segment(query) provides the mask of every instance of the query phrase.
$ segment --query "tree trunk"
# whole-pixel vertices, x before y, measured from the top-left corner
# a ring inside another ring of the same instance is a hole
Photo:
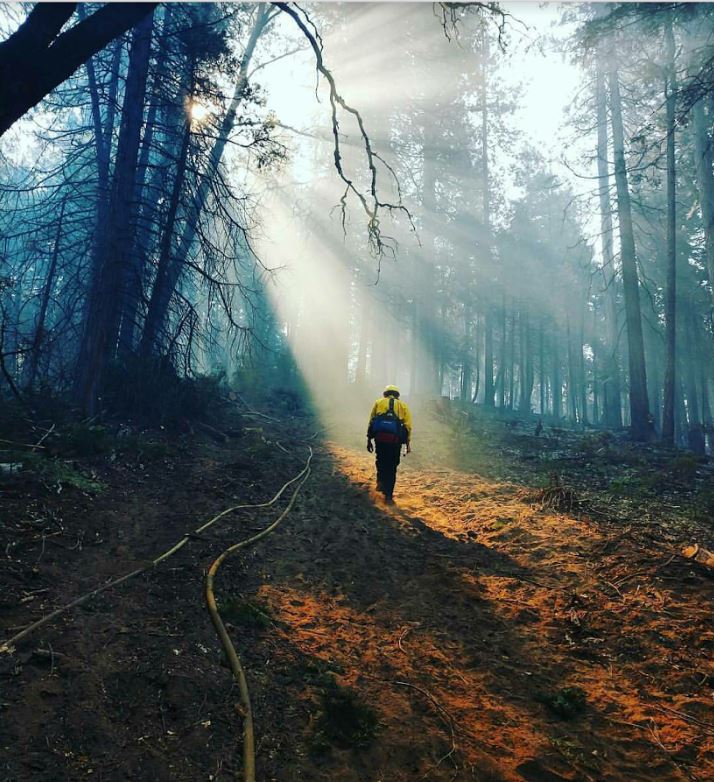
[[[480,350],[480,336],[479,317],[477,314],[476,319],[477,333],[475,336],[475,357],[474,361],[475,369],[475,384],[474,386],[472,402],[475,404],[480,390],[481,373],[480,366],[481,359]]]
[[[708,130],[708,124],[702,99],[692,106],[691,112],[694,142],[694,156],[700,203],[702,213],[706,255],[707,271],[714,301],[714,182],[712,144],[712,138]]]
[[[696,350],[686,352],[684,359],[685,390],[687,403],[687,418],[688,422],[687,437],[689,448],[699,455],[705,455],[705,442],[700,411],[699,394],[697,379],[697,367],[698,363]],[[694,307],[690,305],[687,320],[687,343],[693,346],[697,344],[698,325],[694,313]]]
[[[546,388],[544,350],[544,318],[541,317],[539,325],[539,362],[538,366],[539,388],[539,413],[541,416],[545,414],[546,404]]]
[[[514,303],[511,316],[511,325],[509,337],[508,364],[509,389],[508,396],[508,409],[511,410],[515,407],[515,343],[516,321],[516,312]]]
[[[675,445],[683,445],[687,442],[688,428],[687,411],[685,407],[685,397],[681,375],[683,373],[679,373],[675,392]]]
[[[521,372],[521,388],[519,410],[524,413],[530,414],[531,410],[531,400],[533,393],[534,377],[533,360],[531,349],[530,320],[528,310],[523,311],[523,320],[521,332],[523,345],[522,348],[523,362]]]
[[[584,325],[585,303],[584,301],[580,311],[580,320],[578,338],[578,366],[579,384],[580,406],[580,418],[582,426],[587,426],[589,421],[587,407],[587,370],[585,361],[584,346]]]
[[[612,67],[608,75],[609,82],[615,170],[621,251],[621,258],[625,304],[628,347],[630,421],[632,438],[639,441],[652,440],[653,428],[649,410],[639,289],[639,285],[628,181],[624,149],[624,137],[617,67]]]
[[[422,320],[421,324],[423,354],[425,361],[421,383],[422,391],[432,397],[441,395],[438,381],[439,365],[437,353],[437,311],[436,238],[435,227],[438,222],[436,200],[438,140],[432,118],[427,115],[423,130],[425,138],[423,179],[422,186],[422,206],[425,217],[425,254],[422,261]]]
[[[483,193],[482,213],[485,242],[485,267],[490,270],[492,263],[490,197],[490,176],[488,154],[488,97],[487,64],[489,53],[489,44],[488,35],[484,26],[481,36],[481,88],[480,92],[481,106],[481,173]],[[484,355],[484,405],[488,407],[494,406],[493,337],[493,309],[491,304],[487,302],[484,312],[484,330],[485,334]]]
[[[494,387],[493,364],[493,332],[492,309],[491,305],[487,303],[485,306],[484,317],[484,406],[493,408],[494,404]]]
[[[505,406],[506,359],[507,339],[506,304],[505,295],[501,295],[501,305],[499,310],[500,316],[500,328],[499,355],[499,366],[495,384],[498,397],[498,407],[503,410]]]
[[[269,20],[269,7],[261,3],[257,10],[257,16],[239,67],[238,78],[230,106],[222,122],[218,135],[211,151],[207,168],[200,177],[200,182],[184,222],[185,227],[182,233],[175,253],[173,253],[166,268],[159,288],[155,285],[151,296],[142,337],[141,352],[147,354],[158,349],[157,340],[165,326],[171,298],[198,230],[199,219],[209,195],[212,175],[218,171],[229,136],[234,126],[238,110],[248,88],[248,69],[257,43]]]
[[[711,428],[712,424],[712,412],[709,397],[709,384],[707,374],[706,365],[699,357],[698,361],[699,367],[699,374],[701,403],[702,411],[702,421],[707,429]]]
[[[607,101],[603,65],[603,54],[601,49],[598,53],[597,64],[596,95],[598,132],[597,145],[597,163],[599,183],[600,224],[603,258],[603,279],[605,284],[607,335],[607,343],[604,379],[603,384],[605,425],[617,429],[622,428],[620,371],[618,355],[618,332],[616,274],[613,247],[613,230],[611,212],[610,187],[608,155]]]
[[[702,417],[705,443],[705,449],[708,443],[711,452],[711,446],[713,427],[712,413],[709,396],[709,385],[706,367],[701,358],[701,351],[698,360]]]
[[[102,118],[100,97],[93,63],[91,59],[87,62],[87,69],[95,139],[95,153],[97,165],[97,200],[95,225],[92,240],[92,252],[90,294],[97,284],[102,272],[102,265],[105,261],[108,233],[110,225],[109,218],[111,191],[111,157],[121,62],[122,42],[117,41],[112,62],[107,102],[106,119]],[[83,331],[87,326],[86,320],[91,310],[87,307],[84,313]],[[80,18],[85,13],[80,9]]]
[[[566,321],[567,356],[568,362],[568,381],[567,396],[570,415],[573,424],[578,423],[577,388],[576,371],[572,345],[572,338],[570,326],[570,319],[567,315]]]
[[[169,303],[177,281],[170,272],[174,265],[172,251],[181,192],[184,186],[191,135],[191,119],[188,112],[185,117],[173,185],[168,204],[166,220],[162,233],[156,275],[146,318],[140,350],[141,355],[145,357],[149,356],[158,339],[163,322],[163,318],[168,311]]]
[[[662,391],[664,386],[663,377],[663,371],[661,350],[655,350],[652,354],[652,360],[650,366],[649,372],[652,382],[652,387],[658,391],[652,395],[652,415],[655,422],[661,421],[661,411]]]
[[[41,353],[45,330],[46,316],[55,280],[62,236],[62,231],[67,199],[66,195],[62,200],[59,213],[51,258],[47,276],[43,289],[33,342],[32,350],[30,354],[27,386],[31,394],[35,383],[39,359]]]
[[[467,287],[467,300],[464,305],[464,338],[462,354],[462,367],[460,397],[462,404],[470,403],[471,395],[471,344],[472,340],[471,327],[471,312],[469,287]]]
[[[118,329],[118,351],[120,355],[127,355],[133,352],[138,324],[139,311],[145,272],[147,262],[149,225],[145,224],[137,228],[121,295],[121,322]],[[141,154],[137,170],[137,180],[135,189],[134,202],[137,208],[142,203],[156,120],[156,102],[154,102],[148,112],[142,144]],[[145,215],[147,222],[149,215]]]
[[[517,302],[518,312],[518,387],[517,396],[518,400],[517,409],[523,411],[526,387],[525,384],[525,371],[526,363],[525,340],[524,315],[523,305],[522,301]]]
[[[560,370],[560,362],[558,350],[557,337],[553,334],[551,340],[552,380],[552,415],[557,422],[562,416],[562,384]]]
[[[125,356],[134,352],[139,328],[139,315],[152,235],[151,215],[155,205],[149,203],[144,195],[157,125],[164,125],[164,136],[168,136],[171,123],[167,121],[166,107],[159,114],[159,105],[162,101],[162,85],[169,80],[169,64],[165,53],[158,47],[157,52],[157,67],[153,77],[151,93],[153,97],[147,115],[138,166],[134,199],[138,216],[133,246],[122,293],[121,320],[118,339],[118,353]],[[169,33],[173,14],[171,5],[166,5],[164,11],[160,37],[164,38]],[[161,169],[156,167],[153,179],[158,183],[161,179]],[[149,186],[153,185],[150,179]]]
[[[600,421],[600,382],[595,372],[593,373],[592,388],[592,394],[593,398],[592,409],[592,424],[599,427]]]
[[[362,300],[360,322],[359,341],[355,377],[355,383],[359,386],[365,386],[367,378],[367,359],[368,345],[370,333],[370,316],[372,316],[371,308],[368,294],[363,292],[361,296]]]
[[[93,123],[95,135],[95,145],[100,196],[100,202],[109,200],[109,184],[112,138],[114,127],[122,47],[121,41],[116,41],[112,61],[109,89],[107,99],[107,114],[105,122],[102,118],[100,97],[94,64],[92,57],[87,61],[86,65]],[[79,5],[79,15],[82,20],[85,16],[83,6]],[[101,219],[97,221],[100,226],[104,224]]]
[[[667,144],[666,149],[667,210],[666,231],[666,276],[664,312],[665,320],[665,367],[662,422],[662,441],[670,446],[674,445],[675,368],[676,364],[676,290],[677,278],[676,255],[675,146],[675,112],[676,90],[672,21],[670,13],[667,18],[665,29],[665,44],[667,61],[665,87]]]
[[[131,204],[134,191],[150,50],[152,19],[150,14],[134,29],[126,81],[125,94],[108,218],[108,227],[100,256],[102,260],[92,285],[80,352],[76,387],[78,399],[89,415],[94,413],[104,368],[113,350],[111,329],[116,320],[116,307],[120,306],[116,293],[120,288],[127,261],[127,254],[133,243],[131,233]]]
[[[418,393],[419,384],[418,379],[419,349],[420,340],[419,339],[419,309],[417,299],[419,293],[415,292],[412,303],[411,318],[411,329],[410,333],[411,339],[410,383],[410,394],[413,396]]]

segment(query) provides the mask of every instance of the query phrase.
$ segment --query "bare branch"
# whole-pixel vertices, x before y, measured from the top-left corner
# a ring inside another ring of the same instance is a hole
[[[406,214],[413,228],[412,216],[408,208],[401,203],[401,199],[395,204],[381,201],[378,196],[376,160],[383,161],[374,151],[362,117],[359,111],[347,103],[338,92],[334,77],[324,63],[322,39],[307,14],[295,4],[295,7],[302,11],[302,16],[286,3],[272,3],[292,18],[312,47],[315,57],[317,70],[327,80],[330,90],[330,98],[335,167],[346,188],[339,202],[342,214],[343,231],[346,230],[346,218],[347,198],[351,192],[357,198],[368,218],[368,232],[370,248],[380,260],[386,253],[394,256],[395,248],[391,241],[381,233],[379,210],[398,211]],[[348,175],[343,166],[338,113],[339,108],[353,116],[357,122],[366,155],[370,178],[369,194],[365,195]]]

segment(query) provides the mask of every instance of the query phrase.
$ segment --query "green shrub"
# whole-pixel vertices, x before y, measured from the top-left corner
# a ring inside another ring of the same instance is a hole
[[[613,441],[613,436],[611,432],[607,431],[588,433],[580,438],[577,445],[577,449],[582,455],[591,456],[598,454],[606,455]]]
[[[660,492],[662,488],[666,486],[667,478],[657,471],[651,471],[653,472],[643,473],[634,472],[628,475],[613,479],[609,484],[609,491],[616,496],[637,499],[643,499],[650,498]]]
[[[670,460],[666,468],[673,478],[679,482],[688,486],[692,484],[696,478],[700,459],[692,453],[683,453]]]
[[[354,691],[334,683],[325,690],[322,700],[322,712],[318,721],[318,738],[340,748],[363,747],[369,745],[377,733],[379,725],[376,713],[370,706],[362,702]]]
[[[140,359],[133,357],[120,364],[113,364],[107,370],[104,395],[102,400],[104,408],[109,412],[140,419],[152,425],[175,425],[183,419],[215,418],[216,412],[222,404],[223,376],[181,377],[167,359]]]
[[[585,691],[579,687],[565,687],[554,693],[537,693],[536,700],[542,703],[554,714],[565,720],[570,720],[581,714],[585,711],[587,700]]]
[[[79,457],[90,457],[108,453],[113,447],[113,438],[104,426],[79,422],[71,425],[65,430],[58,432],[57,436],[52,438],[52,445],[54,450],[60,453],[65,453]]]
[[[257,628],[261,629],[269,627],[274,621],[271,609],[266,604],[242,600],[233,596],[218,604],[219,612],[223,619],[237,626]]]
[[[335,677],[345,673],[344,667],[338,662],[334,660],[326,660],[316,657],[309,659],[305,666],[303,674],[305,680],[314,685],[323,688],[332,688],[335,684]]]
[[[20,458],[23,465],[22,472],[31,475],[50,488],[61,487],[71,487],[89,493],[98,493],[104,489],[105,485],[93,477],[89,477],[79,470],[72,464],[56,458],[48,458],[38,454],[25,454]]]
[[[44,475],[44,482],[73,487],[81,491],[91,493],[97,493],[105,489],[105,485],[100,481],[88,477],[81,472],[70,465],[57,460],[51,460],[45,464]]]
[[[694,497],[693,516],[695,520],[702,522],[707,522],[714,525],[714,480],[710,479],[706,484],[701,487]]]
[[[129,434],[119,435],[116,440],[116,448],[117,452],[126,457],[134,456],[137,459],[144,462],[149,462],[164,458],[170,455],[171,449],[168,443],[164,442],[157,442],[149,439],[140,433],[127,433]]]

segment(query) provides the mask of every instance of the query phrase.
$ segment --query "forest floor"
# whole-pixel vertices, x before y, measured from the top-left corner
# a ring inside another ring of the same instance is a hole
[[[550,429],[535,438],[531,424],[447,411],[428,425],[420,415],[413,453],[402,461],[393,508],[385,506],[373,490],[373,464],[360,439],[338,445],[313,418],[252,419],[241,438],[221,443],[202,433],[123,433],[107,451],[16,474],[7,466],[0,487],[0,639],[108,580],[145,563],[231,504],[264,502],[301,469],[313,445],[313,469],[292,511],[274,534],[225,564],[217,578],[218,605],[247,671],[255,718],[259,781],[399,782],[461,780],[504,782],[712,780],[714,776],[714,569],[680,553],[685,544],[714,549],[712,465],[684,454],[630,445],[610,435]],[[237,693],[203,604],[203,582],[207,566],[225,547],[268,525],[287,504],[287,496],[273,507],[229,515],[164,563],[48,623],[0,657],[0,780],[224,780],[241,776],[241,719]]]

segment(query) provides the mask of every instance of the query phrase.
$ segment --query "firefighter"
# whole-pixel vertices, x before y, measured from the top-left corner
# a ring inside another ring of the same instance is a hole
[[[399,389],[393,385],[388,385],[383,392],[383,396],[374,403],[370,416],[367,434],[367,450],[371,453],[376,449],[377,490],[383,493],[387,504],[393,504],[393,494],[396,478],[397,468],[400,462],[402,445],[406,445],[406,454],[411,452],[412,419],[410,411],[405,402],[401,401]]]

